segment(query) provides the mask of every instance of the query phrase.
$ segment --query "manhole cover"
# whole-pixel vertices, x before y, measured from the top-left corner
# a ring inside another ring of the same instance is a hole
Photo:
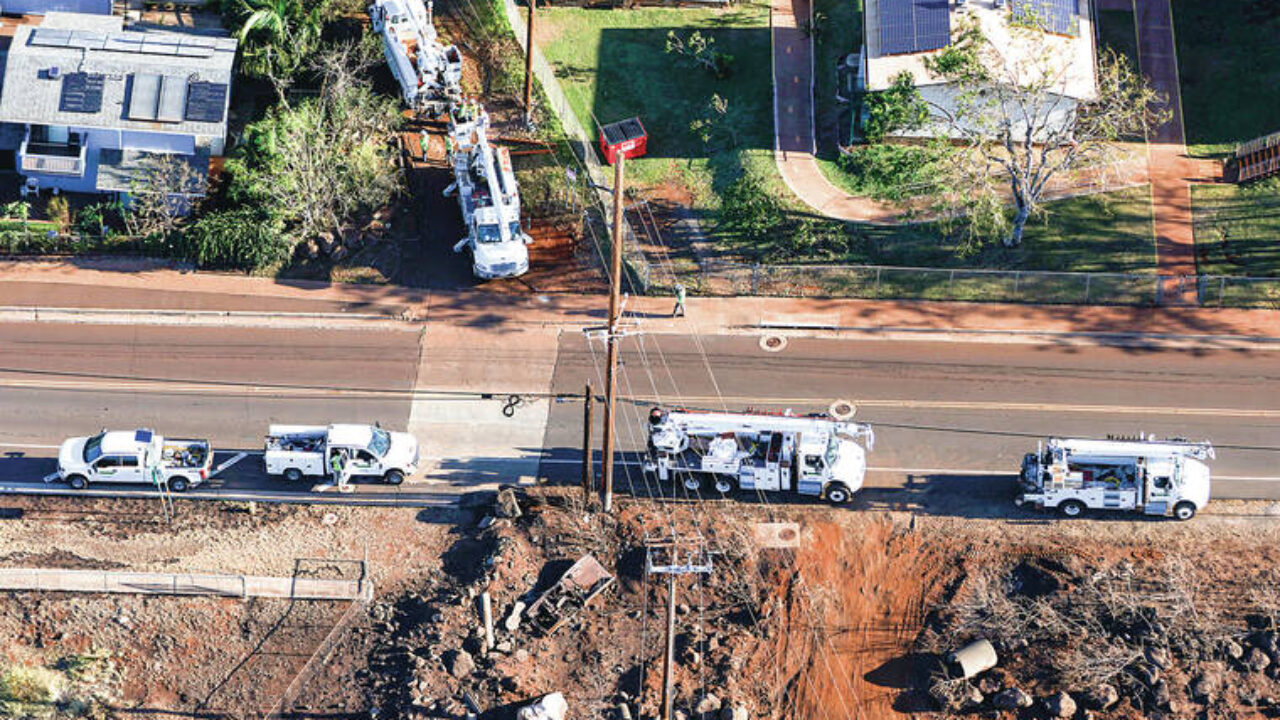
[[[762,349],[768,352],[779,352],[787,347],[787,339],[779,335],[764,335],[759,339],[759,344]]]
[[[838,420],[848,420],[854,417],[856,411],[856,407],[852,402],[845,400],[835,400],[830,405],[828,411],[829,415]]]

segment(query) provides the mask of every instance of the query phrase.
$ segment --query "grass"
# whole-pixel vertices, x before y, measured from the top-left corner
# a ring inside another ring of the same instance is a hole
[[[1185,130],[1189,151],[1198,156],[1220,155],[1232,150],[1236,144],[1280,129],[1280,50],[1280,3],[1255,0],[1172,0],[1176,36]]]
[[[772,159],[773,123],[768,5],[752,1],[723,8],[670,9],[666,8],[594,9],[551,7],[539,13],[539,45],[555,69],[574,112],[589,131],[601,124],[639,115],[648,133],[648,156],[628,162],[628,184],[652,187],[677,178],[692,191],[700,207],[713,210],[718,204],[718,194],[748,166],[777,178]],[[669,29],[687,36],[695,30],[714,39],[716,49],[735,57],[731,77],[722,80],[664,50]],[[713,93],[728,100],[727,120],[720,123],[711,142],[706,144],[690,130],[690,122],[707,115]]]
[[[1192,187],[1199,271],[1203,274],[1280,277],[1280,195],[1280,177],[1244,186],[1222,185],[1196,185]]]

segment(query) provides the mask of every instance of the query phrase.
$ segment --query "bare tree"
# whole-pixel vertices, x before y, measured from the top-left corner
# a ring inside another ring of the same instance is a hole
[[[1042,212],[1045,193],[1052,179],[1086,171],[1104,173],[1115,168],[1122,155],[1117,141],[1143,135],[1147,129],[1168,122],[1169,112],[1155,109],[1162,99],[1125,58],[1108,49],[1096,61],[1095,93],[1080,92],[1084,73],[1034,26],[1011,25],[999,48],[973,22],[961,28],[956,42],[942,52],[925,60],[928,71],[948,82],[949,101],[931,101],[936,124],[965,145],[964,151],[952,154],[946,205],[971,217],[971,231],[981,236],[1002,235],[1006,246],[1020,245],[1027,219]],[[1008,197],[1003,187],[1012,195],[1015,211],[1011,222],[1005,210]]]
[[[130,182],[130,200],[128,212],[123,215],[129,233],[137,237],[167,236],[177,229],[183,218],[190,214],[203,196],[208,176],[208,169],[194,158],[160,153],[145,160],[140,171]]]

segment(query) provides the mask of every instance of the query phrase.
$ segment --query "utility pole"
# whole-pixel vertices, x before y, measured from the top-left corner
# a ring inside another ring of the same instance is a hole
[[[582,485],[584,507],[590,506],[593,489],[594,472],[592,442],[594,398],[590,381],[585,383],[584,402],[583,443]]]
[[[602,510],[607,513],[612,511],[616,387],[616,368],[618,360],[619,326],[622,263],[624,180],[625,153],[618,153],[615,162],[614,198],[610,277],[605,402],[602,453]]]
[[[534,43],[534,36],[536,5],[537,0],[527,0],[528,9],[527,18],[526,52],[525,63],[525,75],[523,99],[524,103],[524,120],[526,127],[530,127],[532,123],[532,62]]]
[[[685,539],[646,540],[646,572],[651,575],[667,575],[666,627],[663,666],[663,681],[660,714],[660,720],[672,720],[673,699],[672,686],[674,670],[675,610],[675,580],[677,575],[708,574],[714,571],[710,557],[705,548],[705,540],[699,536]]]

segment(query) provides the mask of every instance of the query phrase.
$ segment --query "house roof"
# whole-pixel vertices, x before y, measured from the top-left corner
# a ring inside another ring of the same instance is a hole
[[[47,124],[224,137],[236,46],[234,38],[153,30],[124,30],[122,17],[50,12],[39,27],[24,26],[17,28],[5,65],[0,98],[0,122]]]
[[[1022,75],[1047,70],[1055,79],[1055,91],[1067,97],[1083,100],[1096,97],[1096,75],[1094,37],[1090,9],[1091,0],[1075,0],[1078,11],[1073,35],[1027,29],[1018,32],[1010,25],[1013,3],[1001,2],[998,7],[995,0],[968,0],[962,4],[949,4],[952,39],[967,17],[976,22],[985,36],[1000,53],[1011,70]],[[944,84],[945,80],[931,74],[925,66],[925,58],[942,50],[897,54],[887,54],[881,44],[881,25],[889,21],[889,5],[903,0],[866,0],[864,29],[865,69],[864,83],[866,90],[877,91],[889,88],[895,76],[904,71],[911,74],[917,86]],[[1041,63],[1039,57],[1047,58],[1049,62]]]

